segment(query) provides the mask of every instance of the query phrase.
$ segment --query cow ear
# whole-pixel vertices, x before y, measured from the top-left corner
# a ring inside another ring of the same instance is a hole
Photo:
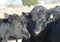
[[[25,15],[25,12],[22,12],[22,15]]]
[[[51,13],[48,20],[49,22],[49,23],[54,21],[55,23],[55,18],[56,20],[55,15],[56,14]]]
[[[28,17],[27,16],[25,12],[22,12],[22,14],[24,17]]]
[[[49,23],[55,20],[55,16],[49,9],[47,16],[47,22]]]
[[[22,12],[22,15],[27,16],[29,16],[30,12]]]
[[[52,13],[50,16],[50,19],[53,19],[54,17],[54,15]]]
[[[6,13],[4,13],[5,18],[8,18],[9,15]]]

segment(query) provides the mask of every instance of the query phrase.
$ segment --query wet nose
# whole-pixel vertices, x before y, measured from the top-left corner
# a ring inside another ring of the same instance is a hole
[[[29,39],[31,36],[29,33],[25,34],[27,33],[23,34],[23,36],[25,39]]]
[[[32,36],[28,33],[26,36],[28,37],[26,39],[30,38]]]
[[[24,37],[27,39],[31,37],[31,36],[29,32],[25,27],[22,31],[23,38]]]

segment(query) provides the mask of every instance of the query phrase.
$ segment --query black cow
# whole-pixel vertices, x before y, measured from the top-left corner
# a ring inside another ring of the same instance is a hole
[[[15,37],[17,39],[21,39],[26,38],[24,39],[30,38],[30,35],[24,24],[21,19],[20,16],[16,15],[6,15],[9,17],[6,19],[0,19],[0,35],[2,36],[0,36],[2,39],[1,40],[3,41],[0,41],[1,42],[7,42],[7,41],[11,35],[12,38],[13,37]]]
[[[30,34],[31,34],[31,38],[27,40],[23,40],[23,42],[44,42],[42,41],[46,38],[45,37],[47,31],[46,27],[48,23],[50,23],[49,19],[50,17],[48,14],[48,9],[44,8],[46,7],[41,6],[38,6],[34,7],[32,11],[28,13],[30,14],[28,16],[24,14],[23,14],[26,18],[28,21],[27,28]],[[49,16],[49,17],[48,18],[48,16]],[[45,31],[45,29],[46,29],[46,30]]]
[[[60,42],[60,6],[56,6],[55,8],[50,9],[50,14],[53,14],[53,21],[52,22],[48,24],[46,28],[49,28],[46,30],[48,30],[45,37],[45,42]]]
[[[49,13],[51,16],[52,14],[54,18],[52,19],[54,20],[58,19],[60,16],[59,12],[60,14],[60,6],[57,6],[54,8],[49,9]]]
[[[24,14],[24,16],[26,16],[27,19],[28,19],[28,25],[27,28],[29,31],[31,35],[31,38],[27,40],[23,40],[23,42],[60,42],[60,36],[59,36],[60,35],[59,31],[60,31],[60,26],[59,25],[60,25],[60,6],[56,6],[55,8],[52,8],[52,9],[47,10],[47,13],[46,10],[42,6],[40,7],[40,6],[36,6],[35,8],[33,8],[33,10],[29,13],[29,15],[27,16]],[[40,31],[37,36],[36,33],[34,32],[34,29],[35,31]],[[41,32],[40,30],[42,30]],[[35,28],[38,27],[38,28]],[[39,9],[39,8],[41,8]],[[45,17],[43,18],[43,17]],[[43,20],[45,20],[43,21]],[[45,21],[47,21],[45,22]],[[48,22],[46,23],[46,22]],[[45,23],[43,24],[43,23]],[[41,27],[39,28],[39,27]],[[42,28],[40,29],[40,28]],[[41,7],[42,7],[42,8]],[[45,14],[44,14],[45,13]],[[39,20],[39,21],[38,20]],[[36,23],[37,23],[37,24]],[[40,26],[41,25],[41,26]]]

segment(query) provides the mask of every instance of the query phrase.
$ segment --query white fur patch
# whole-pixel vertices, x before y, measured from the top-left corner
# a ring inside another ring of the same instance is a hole
[[[41,31],[36,31],[35,33],[37,36],[40,32]]]
[[[53,19],[53,14],[52,15],[51,13],[50,18]]]

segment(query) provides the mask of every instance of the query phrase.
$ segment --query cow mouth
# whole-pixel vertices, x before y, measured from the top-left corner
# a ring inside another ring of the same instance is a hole
[[[28,34],[22,34],[22,37],[26,39],[28,39],[32,36],[31,35],[27,33]]]
[[[35,34],[35,35],[39,35],[46,27],[46,23],[44,23],[42,24],[34,30]]]

